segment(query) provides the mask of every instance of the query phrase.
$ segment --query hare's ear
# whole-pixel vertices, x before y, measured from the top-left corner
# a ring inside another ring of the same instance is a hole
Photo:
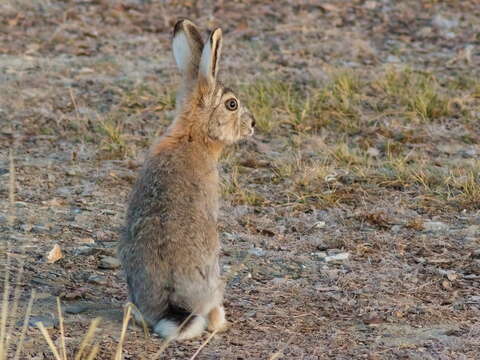
[[[187,19],[182,19],[175,23],[172,43],[173,53],[177,66],[186,80],[194,80],[197,78],[199,63],[202,55],[203,43],[200,33],[196,25]]]
[[[218,68],[219,59],[221,54],[222,40],[222,31],[219,27],[211,33],[209,38],[207,42],[204,46],[201,57],[199,68],[199,76],[202,80],[206,80],[209,85],[215,84]]]

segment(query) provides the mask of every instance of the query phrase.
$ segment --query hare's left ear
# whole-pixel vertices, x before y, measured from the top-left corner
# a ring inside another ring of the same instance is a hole
[[[198,29],[194,23],[187,19],[182,19],[175,24],[172,42],[173,54],[178,67],[184,78],[184,82],[188,83],[195,80],[198,75],[198,69],[200,60],[202,55],[203,43],[202,38]]]
[[[218,67],[219,59],[221,54],[222,40],[222,31],[220,28],[216,28],[210,35],[208,40],[205,44],[202,51],[199,68],[199,79],[206,81],[210,85],[215,84],[216,78],[218,71]]]

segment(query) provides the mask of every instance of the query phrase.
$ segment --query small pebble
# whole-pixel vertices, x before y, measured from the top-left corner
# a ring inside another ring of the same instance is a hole
[[[449,19],[439,14],[437,14],[437,15],[433,17],[432,22],[433,25],[440,29],[445,30],[449,30],[458,26],[458,20],[453,18]]]
[[[110,256],[106,256],[102,258],[101,258],[99,266],[99,268],[104,269],[115,269],[119,268],[121,264],[120,263],[118,259]]]
[[[74,255],[79,256],[87,256],[95,254],[97,251],[98,253],[98,249],[88,246],[82,246],[74,250]]]
[[[283,278],[274,278],[273,277],[272,282],[274,285],[279,285],[283,284],[287,282],[287,279]]]
[[[480,233],[480,225],[471,225],[465,230],[468,235],[470,235],[474,236]]]
[[[377,149],[373,147],[369,147],[367,151],[367,155],[371,156],[372,157],[379,157],[380,155],[380,151]]]
[[[68,306],[65,308],[65,312],[69,314],[78,314],[83,312],[87,310],[88,308],[86,305],[82,304],[75,304],[73,305]]]
[[[322,238],[322,237],[317,234],[313,234],[315,235],[309,235],[305,237],[305,241],[309,243],[315,247],[319,250],[325,250],[329,248],[329,247]]]
[[[255,256],[263,256],[265,255],[265,251],[263,249],[259,248],[252,248],[248,250],[248,253]]]
[[[391,232],[394,233],[399,233],[401,231],[402,227],[401,225],[393,225],[391,229]]]
[[[82,238],[78,240],[80,243],[87,244],[94,244],[95,242],[95,240],[93,238],[89,237],[84,237],[86,238]]]
[[[37,233],[41,233],[48,232],[50,230],[49,227],[42,225],[34,225],[31,230],[33,232]]]
[[[23,232],[31,232],[33,227],[31,224],[23,224],[19,226]]]
[[[424,222],[423,226],[425,231],[435,232],[439,232],[444,231],[448,229],[448,225],[442,222],[436,221],[427,221],[429,222]]]
[[[63,258],[63,254],[61,248],[58,244],[55,244],[54,246],[47,255],[47,262],[50,263],[54,263],[59,260]]]
[[[97,275],[93,274],[95,275],[92,275],[88,278],[88,282],[99,285],[107,285],[108,283],[107,279],[104,277]]]
[[[340,261],[340,262],[348,259],[350,255],[349,253],[341,253],[333,255],[329,256],[326,256],[325,259],[326,262],[335,262]]]
[[[41,315],[37,316],[31,316],[29,320],[28,325],[30,327],[37,327],[37,323],[42,323],[44,327],[48,329],[51,328],[55,328],[58,326],[59,322],[54,316],[50,315]],[[23,325],[23,321],[20,321],[16,324],[20,325]]]

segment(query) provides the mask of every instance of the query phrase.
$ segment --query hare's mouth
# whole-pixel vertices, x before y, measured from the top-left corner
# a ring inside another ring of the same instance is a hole
[[[249,133],[245,135],[248,137],[249,137],[253,136],[254,132],[254,130],[256,123],[255,117],[250,113],[248,113],[247,124],[248,132]]]
[[[246,127],[241,131],[240,136],[240,138],[245,138],[252,137],[254,134],[254,128],[252,127]]]

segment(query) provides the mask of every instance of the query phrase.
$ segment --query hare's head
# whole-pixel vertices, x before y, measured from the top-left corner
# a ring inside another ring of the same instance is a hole
[[[185,19],[177,22],[174,28],[172,44],[175,61],[182,75],[182,83],[177,98],[178,121],[187,121],[192,132],[213,142],[224,144],[230,144],[253,134],[255,121],[249,110],[243,105],[235,93],[230,89],[224,86],[218,79],[218,68],[222,44],[222,32],[220,28],[213,30],[205,44],[197,27],[190,21]]]

